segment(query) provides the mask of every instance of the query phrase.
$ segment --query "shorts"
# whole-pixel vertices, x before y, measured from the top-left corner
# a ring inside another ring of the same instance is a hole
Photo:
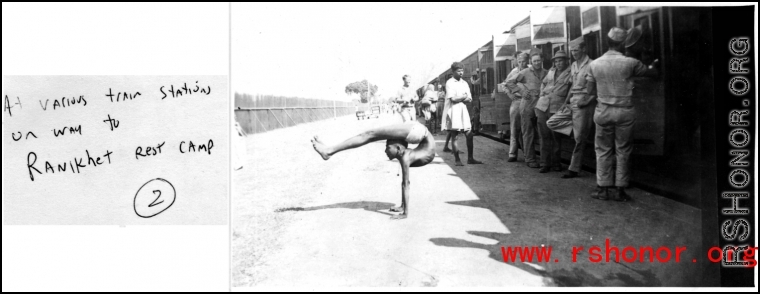
[[[427,128],[423,125],[417,122],[412,122],[410,123],[414,125],[413,126],[411,130],[407,136],[406,139],[407,142],[413,144],[419,144],[423,139],[427,137],[428,132]]]

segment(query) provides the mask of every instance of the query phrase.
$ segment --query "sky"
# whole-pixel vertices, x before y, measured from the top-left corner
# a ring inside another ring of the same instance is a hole
[[[460,61],[491,40],[493,35],[509,30],[512,26],[529,15],[531,9],[541,6],[536,4],[487,3],[233,3],[231,11],[231,76],[233,92],[350,101],[352,97],[345,94],[345,85],[366,79],[378,87],[382,99],[391,96],[403,85],[402,76],[408,73],[412,78],[412,87],[421,86],[448,68],[455,61]]]

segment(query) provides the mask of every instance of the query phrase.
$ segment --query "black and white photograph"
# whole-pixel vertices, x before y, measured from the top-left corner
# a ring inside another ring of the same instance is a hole
[[[232,176],[232,287],[296,287],[311,289],[323,287],[700,287],[720,285],[719,266],[705,254],[718,244],[718,225],[703,227],[704,220],[718,215],[717,193],[705,193],[714,180],[702,152],[706,121],[722,121],[711,112],[713,96],[712,39],[713,8],[680,6],[548,5],[540,3],[358,3],[232,4],[231,75],[240,162]],[[744,227],[740,239],[747,244],[749,227]]]

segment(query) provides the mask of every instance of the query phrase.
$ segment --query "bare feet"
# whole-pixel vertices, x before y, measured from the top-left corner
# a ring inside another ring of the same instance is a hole
[[[447,147],[449,146],[445,146],[443,150],[443,152],[450,153],[454,154],[453,153],[455,152],[451,149]],[[461,151],[456,152],[459,154],[460,154],[464,153]]]
[[[460,161],[458,159],[455,163],[455,166],[464,166],[464,164]]]
[[[331,156],[327,154],[326,147],[323,143],[320,142],[318,137],[314,135],[314,137],[311,141],[315,150],[316,151],[317,151],[324,160],[328,160]]]
[[[407,215],[405,214],[401,214],[399,215],[395,215],[390,218],[392,220],[397,220],[406,219],[407,217]]]
[[[468,159],[467,163],[470,164],[483,164],[483,162],[478,161],[474,159]]]
[[[395,206],[389,209],[390,212],[402,212],[403,214],[404,210],[404,207],[402,206]]]

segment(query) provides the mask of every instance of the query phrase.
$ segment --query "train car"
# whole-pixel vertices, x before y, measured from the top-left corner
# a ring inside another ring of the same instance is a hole
[[[496,130],[497,126],[495,97],[492,94],[497,84],[494,68],[495,68],[494,59],[494,43],[492,39],[478,50],[478,72],[480,82],[476,90],[473,86],[473,91],[479,92],[478,97],[478,110],[480,124],[483,131],[487,130],[492,131]]]
[[[512,102],[507,95],[506,90],[503,84],[507,76],[517,64],[513,62],[516,52],[528,53],[532,49],[530,17],[526,17],[512,26],[510,30],[506,31],[502,34],[492,36],[493,53],[492,65],[495,70],[493,74],[494,87],[490,90],[491,96],[492,104],[483,105],[481,112],[488,113],[493,117],[493,128],[483,128],[483,133],[495,133],[501,139],[508,139],[510,126],[509,121],[509,109]]]
[[[663,187],[679,186],[681,196],[691,201],[700,195],[699,184],[700,178],[700,101],[715,98],[708,96],[713,85],[710,73],[700,68],[701,63],[694,61],[712,57],[700,52],[698,44],[708,44],[712,42],[708,24],[711,20],[710,7],[628,7],[620,6],[615,9],[616,22],[617,26],[627,29],[638,26],[644,31],[639,41],[644,49],[637,53],[626,52],[649,66],[655,60],[659,60],[660,75],[658,79],[636,79],[634,87],[634,98],[638,115],[635,130],[634,166],[640,179]]]
[[[494,77],[497,87],[493,90],[492,95],[494,102],[494,107],[490,110],[495,119],[495,126],[497,133],[501,139],[507,138],[509,134],[509,110],[511,103],[511,99],[507,96],[504,82],[514,66],[515,53],[517,52],[517,39],[515,34],[510,30],[498,35],[491,36],[494,47],[494,66],[495,70]],[[484,106],[481,111],[485,112],[489,110]]]
[[[493,41],[490,41],[478,49],[478,67],[477,72],[481,81],[479,91],[481,96],[486,95],[490,95],[495,87],[494,58],[493,54],[494,50]]]
[[[492,66],[495,70],[493,76],[494,83],[501,83],[515,65],[510,57],[516,52],[528,52],[533,48],[540,48],[546,61],[545,68],[551,68],[551,59],[558,50],[568,50],[567,45],[570,40],[581,37],[585,40],[588,55],[595,60],[608,50],[606,35],[610,28],[617,26],[626,29],[638,26],[643,32],[639,42],[641,51],[625,53],[630,56],[638,59],[648,66],[659,60],[660,77],[656,78],[635,78],[634,101],[637,112],[637,120],[634,129],[634,153],[631,160],[633,180],[640,186],[651,188],[685,203],[699,206],[700,155],[699,105],[702,100],[714,98],[706,96],[712,83],[698,63],[692,61],[704,57],[696,42],[711,42],[707,24],[711,22],[709,8],[699,7],[684,7],[570,6],[566,7],[544,7],[531,12],[530,16],[514,25],[509,31],[492,38]],[[493,88],[493,103],[482,104],[481,112],[493,116],[496,126],[495,130],[484,129],[485,135],[495,135],[499,129],[507,137],[509,126],[508,108],[511,103],[502,89]],[[563,135],[563,158],[569,160],[574,142],[572,138]],[[587,148],[583,165],[592,169],[596,167],[594,148]],[[587,141],[593,146],[594,136],[590,135]],[[488,68],[483,63],[479,68]]]

